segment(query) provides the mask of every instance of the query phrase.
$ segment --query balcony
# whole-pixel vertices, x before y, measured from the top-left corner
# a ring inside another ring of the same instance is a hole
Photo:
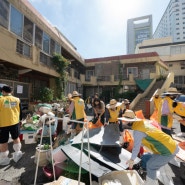
[[[96,78],[98,82],[110,82],[111,80],[111,76],[97,76]]]
[[[123,82],[124,80],[124,84],[133,85],[135,84],[135,82],[132,74],[128,75],[130,76],[122,75],[117,75],[101,76],[93,76],[86,78],[85,75],[81,75],[80,79],[82,83],[82,84],[87,85],[93,86],[97,86],[97,84],[100,86],[111,86],[118,85],[120,79],[120,77]]]

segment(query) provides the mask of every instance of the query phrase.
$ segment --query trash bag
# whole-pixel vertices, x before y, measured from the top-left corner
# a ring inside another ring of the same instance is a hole
[[[123,140],[124,142],[122,146],[124,148],[130,152],[132,152],[133,147],[134,143],[134,139],[132,135],[129,131],[130,130],[125,129],[123,135]]]
[[[143,116],[143,111],[141,110],[137,110],[139,111],[135,111],[135,113],[136,117],[141,119],[145,119],[144,114]]]
[[[102,126],[103,126],[103,125],[100,119],[98,119],[96,123],[93,123],[93,121],[89,121],[88,123],[88,127],[89,129],[98,128]]]

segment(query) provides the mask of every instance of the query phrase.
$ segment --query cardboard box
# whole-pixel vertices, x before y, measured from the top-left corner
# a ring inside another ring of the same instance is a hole
[[[58,180],[48,183],[44,184],[45,185],[79,185],[77,180],[72,180],[74,179],[67,178],[63,176],[60,176],[58,179]],[[81,182],[80,181],[80,185],[85,185],[85,183]]]
[[[24,132],[23,137],[25,141],[25,144],[31,144],[36,143],[36,138],[35,140],[36,134],[37,133],[25,133]]]

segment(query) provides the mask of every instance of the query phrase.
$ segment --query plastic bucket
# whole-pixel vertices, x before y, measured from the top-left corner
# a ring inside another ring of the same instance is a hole
[[[39,161],[39,166],[45,166],[49,164],[49,160],[51,157],[51,149],[47,150],[40,150],[39,147],[36,147],[36,150],[34,163],[37,164],[37,160],[40,160]],[[38,159],[39,153],[40,151],[40,155],[39,159]]]

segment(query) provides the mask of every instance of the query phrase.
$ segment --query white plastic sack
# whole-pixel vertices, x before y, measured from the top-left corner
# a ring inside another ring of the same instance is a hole
[[[92,107],[92,105],[91,104],[87,104],[88,109],[91,109]]]
[[[68,113],[67,115],[64,115],[63,118],[63,130],[66,131],[67,131],[68,128],[67,123],[70,121]]]
[[[116,179],[114,180],[103,180],[102,185],[122,185],[120,181],[121,180]]]

